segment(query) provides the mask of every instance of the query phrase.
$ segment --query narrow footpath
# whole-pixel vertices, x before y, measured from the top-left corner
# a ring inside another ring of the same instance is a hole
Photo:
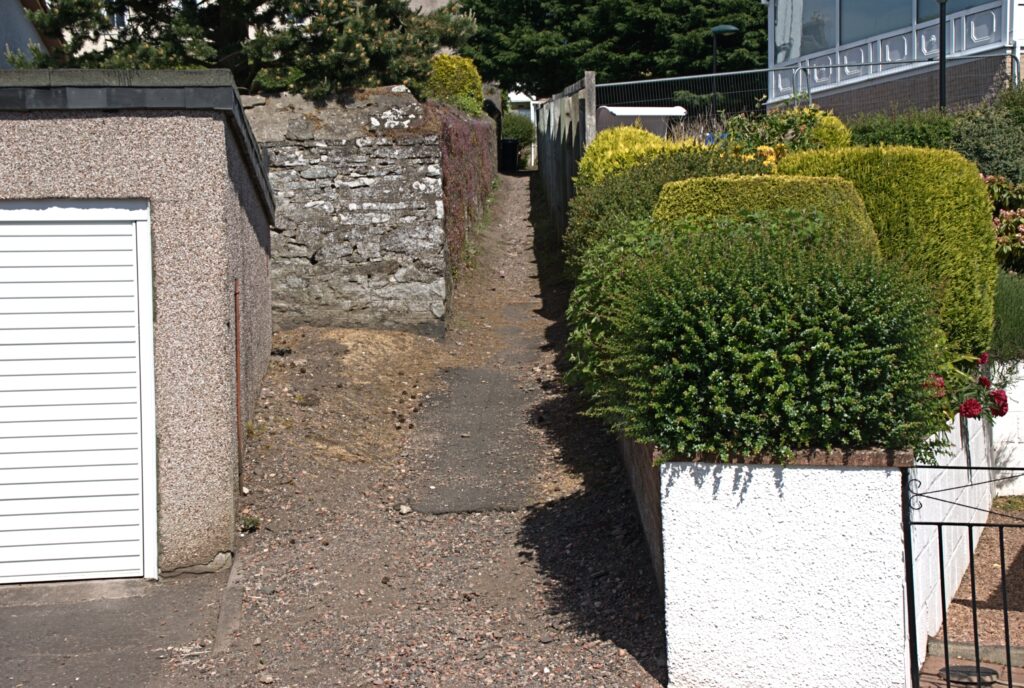
[[[531,175],[502,177],[485,225],[469,239],[471,262],[460,276],[449,335],[442,342],[409,333],[306,328],[278,333],[257,416],[247,427],[249,438],[243,474],[239,551],[231,572],[101,587],[94,596],[76,602],[81,587],[55,587],[47,598],[7,595],[0,606],[11,650],[0,669],[13,686],[170,687],[214,686],[462,688],[556,685],[617,688],[661,686],[665,679],[663,622],[659,596],[631,495],[611,437],[581,414],[582,406],[561,380],[568,284],[563,281],[552,231]]]

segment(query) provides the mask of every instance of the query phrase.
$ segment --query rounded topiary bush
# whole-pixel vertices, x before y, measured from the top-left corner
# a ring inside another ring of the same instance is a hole
[[[818,212],[833,225],[846,228],[839,240],[859,245],[871,252],[878,253],[878,240],[862,200],[852,182],[837,177],[771,176],[750,176],[728,175],[715,177],[701,177],[669,183],[664,186],[653,214],[654,221],[667,222],[691,216],[700,217],[737,216],[753,212],[792,209]]]
[[[455,55],[439,54],[432,57],[430,74],[423,93],[426,97],[450,104],[474,115],[483,115],[483,85],[482,78],[472,59]]]
[[[609,175],[632,167],[665,151],[679,146],[638,126],[621,126],[605,130],[599,133],[587,148],[583,157],[580,161],[575,186],[578,193],[598,183]]]
[[[782,174],[840,176],[853,182],[863,199],[878,236],[883,257],[917,274],[932,287],[939,306],[941,322],[955,351],[978,355],[988,347],[992,333],[995,286],[997,271],[995,236],[992,224],[992,207],[986,186],[976,166],[956,152],[900,147],[875,147],[803,152],[786,157],[778,165]]]
[[[930,296],[910,275],[866,252],[836,244],[831,231],[815,231],[821,217],[789,212],[730,219],[692,219],[669,231],[636,231],[626,239],[595,247],[571,304],[573,372],[593,401],[592,412],[635,440],[656,445],[670,457],[729,459],[754,455],[784,461],[794,451],[815,448],[909,448],[923,446],[927,438],[946,426],[942,406],[925,382],[946,360]]]
[[[750,175],[765,174],[771,171],[762,160],[731,155],[718,150],[694,146],[686,146],[660,152],[628,169],[607,176],[599,183],[579,190],[570,203],[569,223],[564,238],[564,245],[569,271],[574,274],[578,272],[584,255],[589,246],[605,236],[625,231],[631,222],[649,219],[657,203],[663,186],[669,182],[702,176],[737,174]]]
[[[804,107],[782,108],[760,114],[741,114],[730,118],[726,123],[725,145],[745,153],[753,153],[760,147],[769,146],[781,152],[836,148],[849,145],[851,141],[851,132],[841,120],[832,113],[813,105]]]

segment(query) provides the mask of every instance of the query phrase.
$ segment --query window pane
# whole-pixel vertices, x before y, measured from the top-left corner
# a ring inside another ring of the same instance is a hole
[[[937,0],[918,0],[918,21],[924,21],[937,19],[939,15],[939,8]],[[991,4],[994,0],[948,0],[947,5],[947,12],[950,14],[957,12],[984,5]]]
[[[775,26],[776,62],[781,63],[824,50],[835,48],[837,44],[836,0],[779,0],[776,6]]]
[[[912,25],[913,0],[841,0],[841,43],[845,44],[860,41],[881,34],[905,28],[909,29]],[[932,0],[922,0],[927,3]]]

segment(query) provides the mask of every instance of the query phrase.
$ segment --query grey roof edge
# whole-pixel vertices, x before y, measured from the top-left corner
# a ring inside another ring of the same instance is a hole
[[[0,112],[151,110],[171,110],[212,111],[224,114],[229,123],[259,191],[260,200],[272,225],[274,221],[275,205],[264,157],[247,120],[231,72],[224,69],[198,70],[102,70],[59,69],[53,70],[0,70]]]

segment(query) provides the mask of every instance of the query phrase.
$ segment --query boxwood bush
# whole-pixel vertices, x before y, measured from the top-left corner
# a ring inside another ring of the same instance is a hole
[[[741,215],[745,213],[789,209],[816,211],[837,226],[846,227],[845,240],[863,247],[870,252],[878,253],[878,239],[859,193],[851,182],[838,177],[772,176],[750,176],[728,175],[715,177],[702,177],[668,183],[664,186],[653,214],[654,221],[667,222],[690,216],[708,217]]]
[[[864,147],[799,153],[787,157],[778,164],[783,174],[841,176],[852,181],[862,196],[878,236],[883,256],[922,277],[932,288],[939,305],[941,323],[955,351],[975,355],[987,349],[992,335],[995,286],[997,270],[991,204],[986,186],[975,165],[956,152],[903,147]]]
[[[564,239],[564,247],[569,270],[573,274],[578,273],[582,257],[588,247],[600,237],[626,230],[631,222],[649,219],[664,185],[669,182],[698,176],[736,174],[753,175],[770,172],[762,160],[726,154],[719,150],[688,146],[664,151],[627,169],[611,174],[592,186],[579,189],[570,203],[569,223]]]
[[[629,168],[678,146],[638,126],[620,126],[604,130],[599,133],[587,148],[579,164],[578,173],[575,179],[575,188],[578,193],[596,184],[609,175]]]
[[[454,106],[473,115],[483,115],[483,87],[482,78],[472,59],[455,55],[439,54],[432,57],[430,74],[424,90],[425,96]]]
[[[660,447],[669,457],[729,459],[757,455],[783,461],[795,451],[810,448],[915,448],[946,425],[942,407],[924,381],[946,361],[930,293],[900,268],[837,240],[834,232],[823,230],[820,216],[790,212],[732,218],[692,218],[671,228],[635,225],[633,233],[593,248],[571,304],[573,375],[583,380],[594,404],[591,411],[631,438]]]

